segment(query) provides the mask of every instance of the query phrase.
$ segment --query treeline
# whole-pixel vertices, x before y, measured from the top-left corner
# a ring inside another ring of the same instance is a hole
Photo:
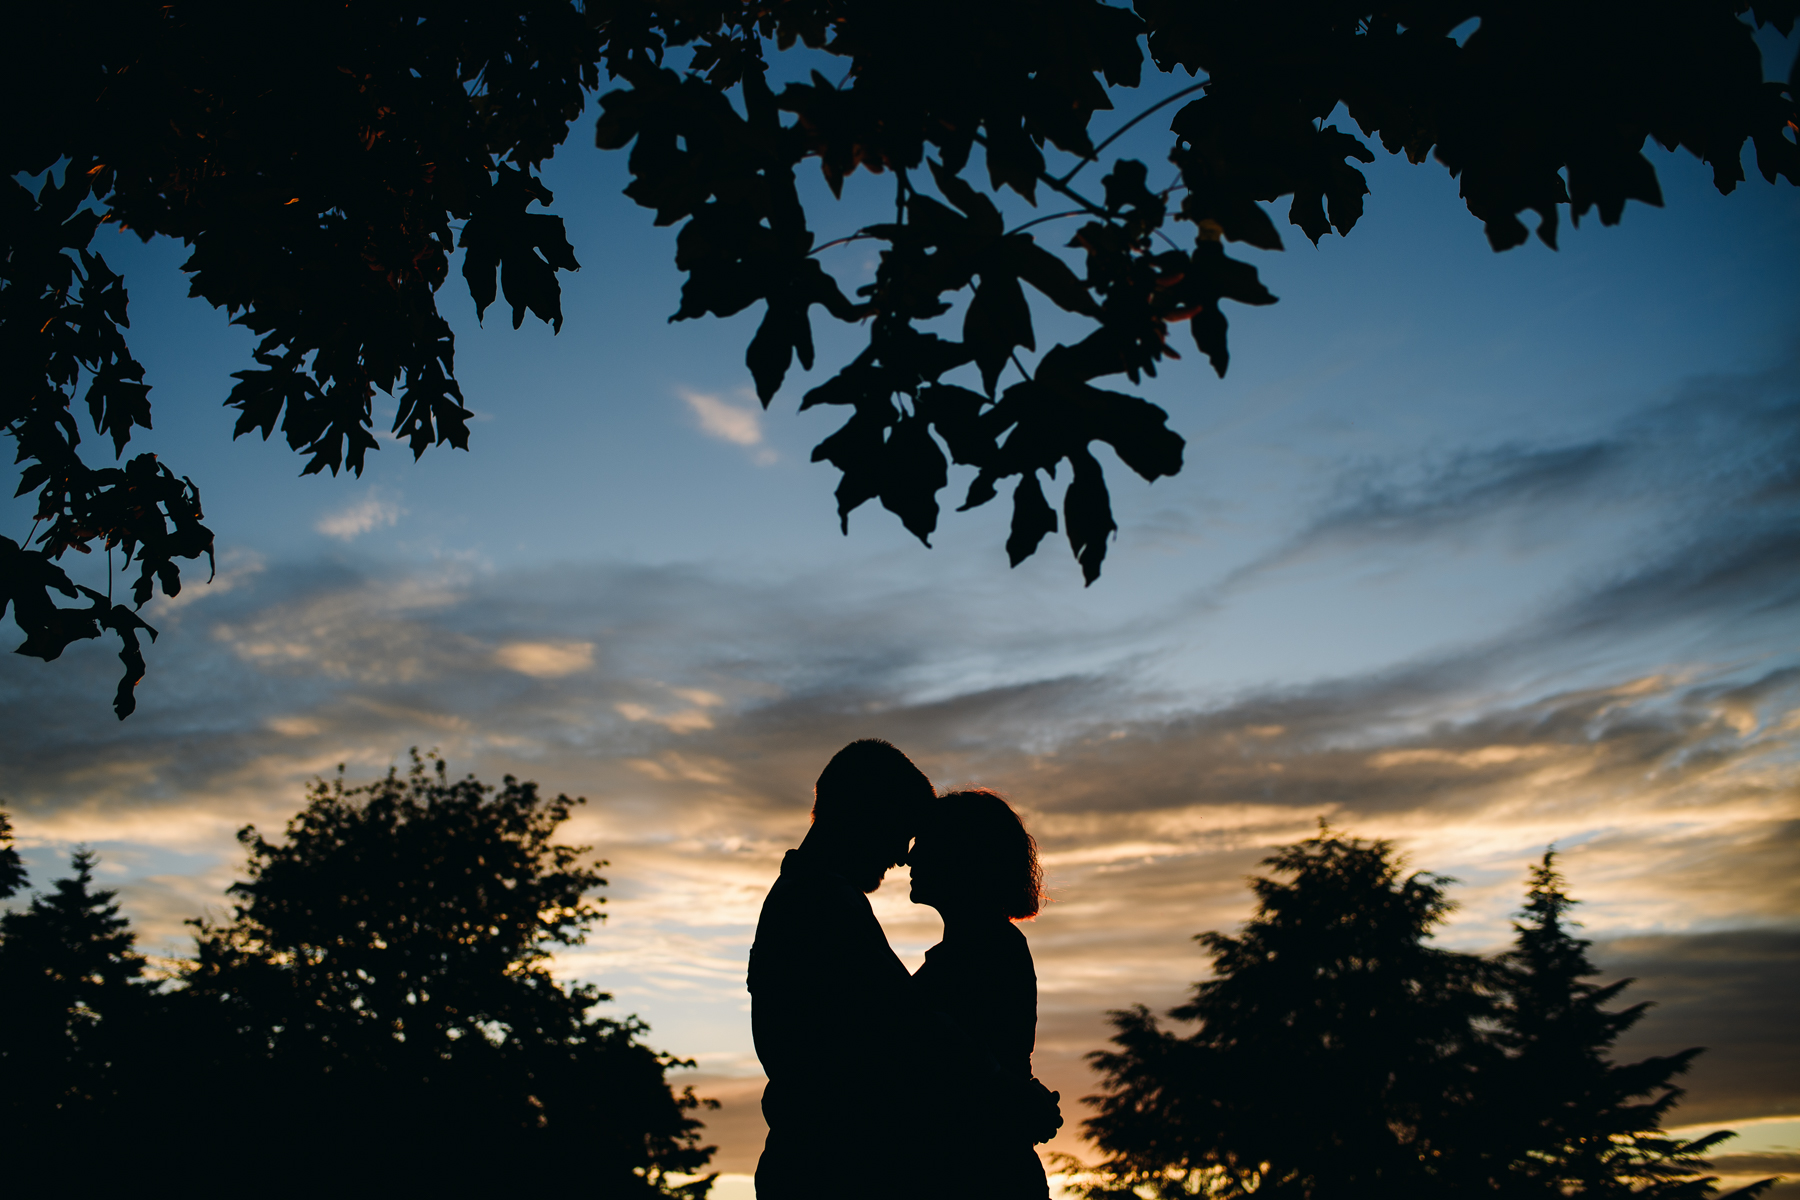
[[[711,1178],[679,1185],[668,1176],[702,1172],[713,1150],[700,1144],[693,1092],[672,1090],[666,1072],[687,1063],[645,1045],[640,1021],[593,1016],[605,993],[557,982],[547,967],[551,947],[578,945],[601,914],[588,894],[605,883],[583,848],[555,842],[555,831],[577,802],[507,777],[497,790],[415,757],[411,770],[356,789],[321,781],[279,842],[246,827],[247,878],[232,885],[229,921],[195,920],[195,951],[161,979],[152,976],[111,890],[95,887],[95,855],[77,850],[70,875],[0,919],[0,1106],[9,1149],[0,1175],[14,1196],[172,1188],[251,1195],[513,1195],[523,1186],[610,1197],[707,1195]],[[29,882],[0,816],[0,897],[16,894]]]
[[[666,1074],[683,1061],[647,1047],[641,1022],[592,1015],[606,994],[550,976],[550,948],[579,944],[601,915],[590,894],[605,883],[583,848],[553,840],[576,802],[507,777],[497,790],[414,757],[411,770],[356,789],[320,781],[279,842],[245,828],[246,878],[232,885],[229,921],[196,920],[193,956],[153,976],[111,890],[95,887],[93,853],[77,850],[70,875],[0,918],[0,1114],[10,1145],[1,1179],[29,1194],[120,1189],[179,1179],[256,1194],[513,1194],[524,1184],[605,1197],[707,1195],[706,1162],[692,1090],[674,1091]],[[1063,1162],[1090,1200],[1442,1198],[1464,1197],[1702,1200],[1718,1193],[1704,1158],[1729,1132],[1685,1141],[1661,1129],[1698,1049],[1619,1065],[1609,1051],[1650,1005],[1608,1009],[1630,981],[1598,984],[1552,852],[1534,867],[1511,949],[1489,958],[1443,949],[1428,939],[1452,908],[1442,876],[1406,872],[1390,845],[1322,832],[1265,860],[1254,915],[1237,935],[1200,934],[1215,969],[1169,1017],[1190,1031],[1167,1028],[1142,1005],[1113,1013],[1113,1048],[1091,1056],[1104,1082],[1084,1131],[1102,1154],[1097,1165]],[[0,814],[0,898],[29,882]]]
[[[1682,1092],[1673,1082],[1702,1050],[1619,1065],[1608,1051],[1648,1010],[1648,1001],[1609,1011],[1629,979],[1602,985],[1568,914],[1573,901],[1549,851],[1534,869],[1511,948],[1492,959],[1445,949],[1427,940],[1452,908],[1442,876],[1405,872],[1391,845],[1322,831],[1264,860],[1271,873],[1251,880],[1258,907],[1237,935],[1200,934],[1214,969],[1169,1016],[1192,1032],[1167,1028],[1143,1005],[1112,1013],[1112,1048],[1089,1056],[1104,1082],[1084,1131],[1105,1155],[1097,1167],[1066,1161],[1089,1198],[1280,1200],[1386,1197],[1431,1200],[1480,1195],[1535,1200],[1627,1197],[1698,1200],[1718,1194],[1704,1158],[1729,1132],[1684,1141],[1661,1130]],[[1734,1198],[1754,1197],[1774,1183],[1768,1179],[1731,1193]]]

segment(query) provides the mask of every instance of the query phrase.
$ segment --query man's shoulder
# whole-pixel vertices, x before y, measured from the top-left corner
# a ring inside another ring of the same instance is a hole
[[[811,926],[864,917],[872,913],[867,898],[842,876],[797,859],[798,851],[790,851],[778,876],[764,900],[758,925],[759,938],[768,928],[783,926]]]
[[[764,902],[751,947],[749,970],[750,986],[753,993],[776,980],[795,985],[823,970],[837,976],[848,970],[854,975],[879,970],[875,961],[891,959],[895,970],[904,978],[905,970],[893,956],[867,897],[837,872],[819,869],[796,851],[790,851]]]
[[[866,897],[843,874],[816,860],[801,850],[789,850],[783,860],[780,872],[765,900],[765,909],[769,903],[826,903],[847,904],[853,907],[866,904]]]

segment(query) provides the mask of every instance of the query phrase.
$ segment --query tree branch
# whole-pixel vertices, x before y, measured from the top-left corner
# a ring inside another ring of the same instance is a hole
[[[1088,163],[1096,162],[1103,151],[1117,139],[1151,114],[1173,102],[1208,86],[1210,80],[1179,90],[1150,106],[1132,118],[1106,138],[1088,155],[1083,157],[1060,181],[1065,183],[1073,179]]]

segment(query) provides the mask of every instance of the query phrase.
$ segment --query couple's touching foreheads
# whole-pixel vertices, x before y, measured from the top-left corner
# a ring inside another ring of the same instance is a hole
[[[883,740],[853,741],[833,757],[817,780],[811,825],[799,847],[788,852],[762,909],[748,966],[754,1041],[769,1081],[762,1103],[770,1132],[755,1175],[758,1200],[796,1200],[938,1196],[1045,1200],[1048,1182],[1033,1145],[1049,1139],[1062,1123],[1057,1098],[1031,1075],[1036,1020],[1036,979],[1027,942],[1013,922],[1036,915],[1043,898],[1035,843],[1007,801],[985,789],[936,794],[930,781],[902,752]],[[866,895],[878,889],[888,868],[910,865],[913,902],[934,907],[944,920],[944,938],[911,975],[890,947]]]

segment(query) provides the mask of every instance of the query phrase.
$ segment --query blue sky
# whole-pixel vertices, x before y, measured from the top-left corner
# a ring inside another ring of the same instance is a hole
[[[791,377],[766,414],[751,400],[741,354],[758,316],[669,325],[679,286],[669,231],[620,196],[623,160],[591,150],[587,121],[544,172],[584,267],[564,282],[566,327],[512,330],[503,305],[481,327],[455,273],[443,293],[474,423],[471,453],[383,446],[362,478],[304,477],[285,446],[230,438],[229,373],[248,366],[248,337],[185,293],[178,247],[114,238],[102,250],[131,286],[132,346],[149,370],[157,427],[142,442],[199,483],[221,551],[219,578],[149,612],[161,630],[135,717],[117,724],[107,702],[117,665],[104,646],[77,646],[56,666],[0,655],[0,701],[10,733],[5,795],[40,884],[79,840],[96,845],[149,945],[178,951],[182,918],[223,903],[244,821],[278,827],[316,771],[378,772],[419,744],[491,779],[508,770],[590,798],[575,831],[611,859],[610,923],[563,968],[610,988],[731,1102],[717,1124],[731,1170],[753,1155],[755,1078],[741,971],[760,894],[803,829],[810,779],[852,736],[889,736],[943,785],[982,782],[1014,795],[1045,843],[1058,902],[1029,930],[1045,985],[1039,1070],[1071,1098],[1092,1086],[1079,1057],[1104,1038],[1103,1010],[1133,1001],[1169,1005],[1205,967],[1187,938],[1245,915],[1244,873],[1323,814],[1463,881],[1448,941],[1486,949],[1502,943],[1528,861],[1554,840],[1605,955],[1677,998],[1646,1026],[1643,1048],[1710,1043],[1685,1110],[1706,1121],[1800,1115],[1792,1036],[1769,1033],[1746,995],[1792,976],[1796,960],[1800,607],[1800,201],[1754,178],[1721,198],[1698,162],[1652,150],[1668,203],[1495,256],[1441,168],[1385,158],[1369,169],[1369,213],[1352,234],[1251,257],[1281,303],[1232,313],[1232,371],[1222,382],[1192,353],[1143,387],[1189,444],[1183,473],[1148,486],[1116,465],[1109,473],[1121,530],[1099,582],[1086,589],[1060,537],[1009,571],[1003,505],[945,517],[929,551],[871,504],[838,533],[832,469],[807,460],[838,414],[795,411],[801,393],[854,353],[854,331],[821,332],[819,370]],[[937,928],[904,902],[904,878],[876,895],[897,945],[915,962]],[[876,182],[817,223],[822,238],[849,231],[887,192]],[[855,243],[829,253],[851,284],[871,265]],[[1696,962],[1715,962],[1716,995],[1689,989]],[[30,525],[17,501],[2,516],[16,538]]]

